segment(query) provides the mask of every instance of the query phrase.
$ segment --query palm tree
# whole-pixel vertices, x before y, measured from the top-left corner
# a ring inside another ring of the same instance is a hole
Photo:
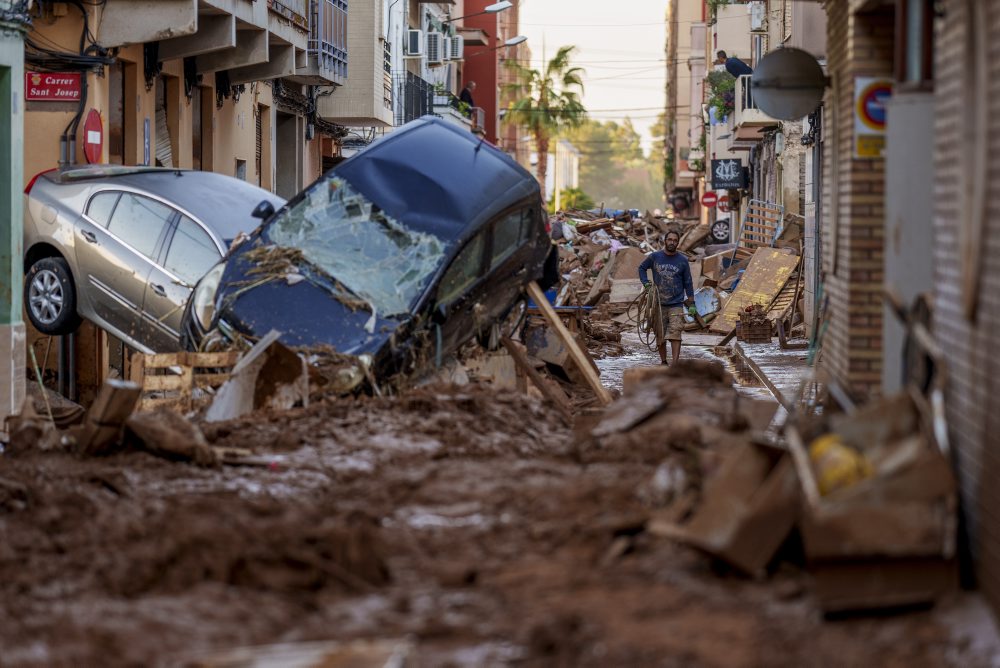
[[[570,57],[576,46],[562,46],[541,72],[527,67],[512,59],[505,62],[506,66],[512,70],[515,76],[515,82],[503,85],[503,92],[514,100],[509,104],[504,121],[525,127],[533,135],[538,155],[537,177],[542,189],[543,201],[546,195],[545,187],[550,139],[563,128],[579,126],[586,119],[586,111],[580,99],[583,89],[582,68],[570,66]]]

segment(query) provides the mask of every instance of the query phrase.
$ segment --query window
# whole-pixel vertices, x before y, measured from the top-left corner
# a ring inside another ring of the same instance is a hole
[[[190,285],[194,285],[219,259],[220,255],[213,241],[206,231],[199,225],[185,216],[181,216],[164,263],[165,268]]]
[[[108,227],[109,231],[143,255],[152,259],[159,239],[174,213],[170,207],[148,198],[128,193],[124,193],[115,209]]]
[[[111,216],[119,197],[120,193],[116,192],[103,192],[97,194],[91,199],[87,209],[87,215],[90,219],[104,227],[108,227]]]
[[[438,295],[438,303],[446,303],[462,294],[482,273],[482,269],[485,239],[485,233],[480,233],[468,242],[456,257],[447,271],[442,280]]]
[[[523,236],[523,219],[528,217],[523,209],[509,214],[494,223],[493,230],[492,257],[491,266],[496,267],[516,251]]]

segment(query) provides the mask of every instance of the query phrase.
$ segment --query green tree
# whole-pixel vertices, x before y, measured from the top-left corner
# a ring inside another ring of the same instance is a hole
[[[564,210],[570,209],[587,210],[591,209],[595,207],[595,201],[585,192],[582,189],[573,187],[560,190],[560,208]],[[548,210],[554,214],[556,212],[554,194],[549,200]]]
[[[620,122],[609,121],[603,122],[588,120],[577,127],[563,131],[560,136],[574,145],[580,153],[580,188],[593,198],[595,202],[609,208],[631,208],[648,209],[663,208],[662,181],[662,130],[660,134],[661,150],[646,155],[642,148],[640,135],[635,129],[630,119],[626,118]]]
[[[513,59],[506,61],[506,66],[512,70],[516,80],[502,88],[514,101],[510,103],[504,120],[524,127],[532,134],[538,156],[537,175],[544,199],[550,141],[561,129],[578,126],[586,117],[586,111],[580,99],[583,89],[581,68],[571,66],[570,58],[576,46],[563,46],[541,71],[526,67]]]

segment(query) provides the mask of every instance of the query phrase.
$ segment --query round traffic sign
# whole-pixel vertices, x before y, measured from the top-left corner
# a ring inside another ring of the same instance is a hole
[[[89,164],[97,164],[102,162],[103,146],[103,123],[99,112],[95,109],[91,109],[86,119],[84,126],[84,140],[83,145],[85,158]]]
[[[715,207],[718,201],[718,197],[716,193],[712,191],[706,191],[701,198],[701,202],[705,207],[710,208]]]
[[[891,97],[892,89],[888,82],[876,81],[864,88],[858,98],[857,107],[857,114],[862,123],[871,129],[877,131],[885,131],[886,115],[885,103]]]
[[[718,199],[718,207],[720,212],[724,213],[728,213],[730,210],[730,201],[728,196],[725,195]]]

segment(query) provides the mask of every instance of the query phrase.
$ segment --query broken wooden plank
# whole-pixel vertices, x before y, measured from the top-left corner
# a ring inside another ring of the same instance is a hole
[[[748,265],[735,291],[727,301],[723,309],[710,326],[711,331],[720,332],[727,332],[737,324],[740,310],[746,306],[757,303],[769,307],[785,285],[799,261],[799,255],[785,253],[780,250],[768,248],[759,248]]]
[[[591,360],[587,352],[580,347],[560,319],[537,283],[533,281],[526,286],[528,294],[563,341],[570,353],[573,360],[602,405],[608,405],[613,401],[609,392],[602,384],[598,375],[591,366]]]
[[[99,455],[108,453],[119,443],[125,422],[135,409],[141,393],[141,387],[132,382],[113,379],[108,379],[102,386],[97,397],[87,413],[76,439],[78,452],[89,455]]]
[[[521,346],[507,337],[502,337],[501,342],[510,354],[520,371],[528,377],[545,398],[555,405],[559,411],[568,422],[572,422],[572,412],[568,397],[557,385],[546,382],[530,362]]]

